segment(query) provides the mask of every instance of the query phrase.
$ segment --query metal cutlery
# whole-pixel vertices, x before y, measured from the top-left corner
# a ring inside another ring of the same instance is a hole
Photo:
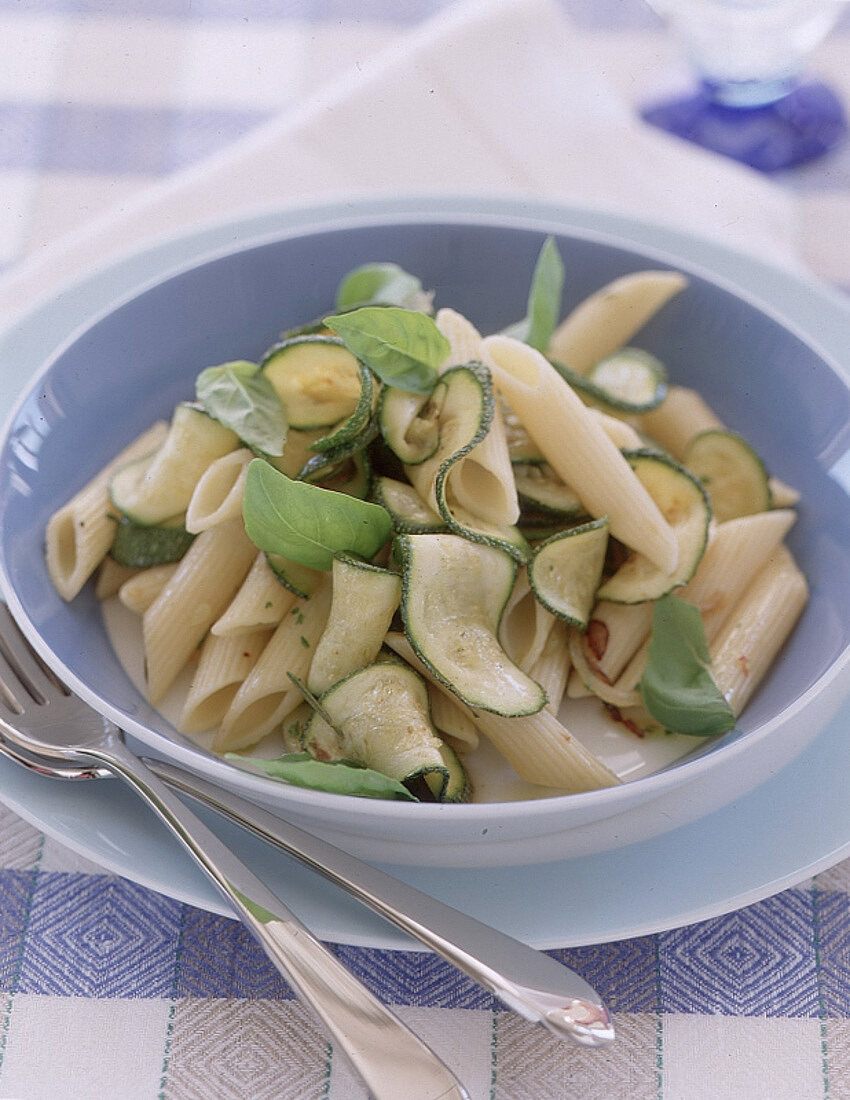
[[[143,798],[209,876],[302,1000],[311,1006],[370,1091],[379,1100],[393,1100],[399,1096],[431,1100],[468,1099],[468,1093],[442,1061],[339,962],[256,876],[244,865],[192,811],[127,748],[118,729],[57,681],[38,659],[18,629],[5,605],[0,608],[0,733],[5,741],[37,756],[58,758],[76,766],[90,764],[107,769],[125,781]]]
[[[586,1046],[605,1046],[615,1035],[610,1017],[598,994],[583,978],[556,960],[479,921],[448,906],[293,825],[249,801],[168,763],[147,759],[143,762],[170,785],[210,806],[249,831],[287,852],[417,939],[463,971],[523,1017]],[[0,742],[0,752],[41,773],[64,778],[96,778],[110,773],[97,765],[34,756],[18,743]],[[91,721],[104,721],[90,710]]]

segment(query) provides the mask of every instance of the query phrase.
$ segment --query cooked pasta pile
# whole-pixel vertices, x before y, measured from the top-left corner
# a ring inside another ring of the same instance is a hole
[[[157,705],[188,666],[193,669],[178,725],[186,735],[212,730],[215,752],[244,752],[277,730],[291,752],[366,766],[429,797],[458,800],[471,796],[462,760],[486,737],[525,781],[570,793],[621,782],[570,729],[570,700],[595,695],[617,723],[643,737],[671,731],[705,737],[731,727],[769,668],[806,603],[807,585],[783,540],[795,520],[796,492],[774,479],[742,438],[725,427],[697,392],[671,382],[655,357],[630,345],[645,323],[688,285],[677,272],[643,270],[602,288],[533,342],[520,330],[481,336],[470,320],[447,307],[432,313],[427,295],[410,308],[381,300],[283,337],[258,364],[225,364],[201,394],[135,440],[50,519],[45,560],[59,595],[71,601],[95,573],[98,597],[116,597],[140,617],[149,699]],[[345,325],[399,325],[403,340],[411,316],[433,328],[439,355],[431,377],[413,387],[358,350]],[[280,449],[264,442],[280,409],[285,417]],[[290,497],[293,485],[328,495]],[[350,541],[368,527],[378,544]]]

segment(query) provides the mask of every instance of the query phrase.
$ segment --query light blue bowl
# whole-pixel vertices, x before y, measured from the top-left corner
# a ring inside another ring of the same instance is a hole
[[[299,229],[214,256],[154,283],[72,333],[30,385],[8,424],[0,458],[0,578],[7,601],[39,649],[86,699],[149,747],[267,803],[364,854],[413,862],[524,862],[557,857],[549,841],[573,828],[617,814],[713,773],[728,777],[716,784],[718,800],[734,797],[780,767],[814,736],[850,689],[847,652],[850,639],[850,392],[844,373],[777,315],[675,255],[660,255],[554,219],[527,224],[508,216],[474,217],[425,212],[387,220],[335,218],[323,228]],[[546,231],[554,233],[566,266],[565,304],[573,303],[619,275],[649,267],[670,267],[687,272],[690,285],[641,332],[639,343],[665,361],[675,381],[698,389],[727,425],[746,434],[774,474],[802,491],[799,519],[788,541],[811,586],[811,600],[794,634],[735,731],[670,770],[611,790],[517,804],[450,807],[371,802],[294,789],[234,769],[183,739],[140,695],[115,657],[90,586],[70,605],[55,595],[43,563],[43,538],[47,518],[139,432],[192,394],[194,377],[203,367],[232,359],[256,359],[282,330],[328,311],[341,275],[364,261],[392,260],[420,276],[440,305],[450,305],[469,316],[483,332],[495,331],[523,314],[531,270]]]

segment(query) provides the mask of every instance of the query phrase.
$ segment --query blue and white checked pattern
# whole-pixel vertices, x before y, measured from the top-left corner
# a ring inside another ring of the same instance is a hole
[[[358,1100],[362,1091],[241,925],[171,900],[99,870],[0,808],[0,1100],[261,1100],[271,1098]],[[604,1100],[836,1100],[850,1096],[850,864],[734,914],[654,936],[556,952],[594,983],[615,1013],[620,1039],[606,1056],[565,1047],[502,1009],[476,986],[431,955],[337,946],[339,956],[441,1052],[479,1100],[552,1100],[589,1095]],[[9,268],[106,208],[119,208],[150,183],[221,149],[279,111],[302,101],[340,73],[353,69],[450,2],[444,0],[167,0],[0,0],[0,270]],[[642,0],[561,0],[587,50],[625,100],[637,105],[678,75],[670,45]],[[850,145],[781,181],[799,197],[802,252],[817,271],[850,291]],[[846,19],[815,59],[816,71],[850,94],[850,20]]]

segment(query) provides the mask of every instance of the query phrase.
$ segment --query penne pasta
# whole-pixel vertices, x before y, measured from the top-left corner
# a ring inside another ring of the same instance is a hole
[[[734,607],[726,622],[710,646],[715,681],[736,716],[741,713],[791,632],[808,599],[808,587],[805,579],[785,545],[776,548]]]
[[[472,749],[478,746],[479,737],[474,720],[470,714],[464,711],[453,696],[429,683],[428,688],[429,703],[432,721],[437,729],[442,733],[452,737],[466,749]]]
[[[154,703],[161,699],[195,651],[206,633],[230,602],[243,580],[256,554],[256,549],[247,536],[240,519],[208,529],[197,536],[175,571],[143,616],[143,635],[149,698]]]
[[[547,353],[549,357],[583,374],[599,361],[623,347],[670,299],[687,285],[687,278],[678,272],[649,270],[633,273],[614,280],[579,303],[557,327],[551,338]]]
[[[717,525],[711,533],[707,548],[691,581],[679,591],[679,595],[699,608],[702,614],[706,637],[709,642],[716,636],[735,604],[758,571],[762,568],[795,522],[796,516],[792,510],[776,510],[736,518]]]
[[[166,563],[137,572],[136,575],[124,582],[118,593],[118,597],[121,603],[136,614],[142,615],[151,605],[177,570],[177,563]]]
[[[97,599],[102,601],[117,595],[122,585],[140,571],[136,568],[120,565],[107,555],[103,560],[97,572],[95,587],[95,595]]]
[[[289,674],[305,682],[317,643],[325,627],[331,603],[331,583],[328,577],[310,597],[297,600],[275,630],[265,647],[262,654],[236,693],[216,733],[212,747],[215,752],[231,751],[251,746],[282,723],[302,703],[302,696]]]
[[[269,565],[265,553],[259,552],[237,593],[222,615],[212,624],[211,633],[220,636],[235,636],[252,633],[259,629],[276,627],[295,602],[296,595],[279,581]]]
[[[70,601],[76,596],[101,562],[112,544],[115,527],[109,495],[109,482],[115,471],[125,464],[140,458],[154,450],[164,441],[169,428],[165,422],[157,422],[125,448],[66,504],[50,517],[46,531],[46,564],[49,576],[56,590],[63,599]]]
[[[643,554],[665,573],[672,573],[677,563],[678,549],[674,532],[621,453],[575,393],[541,354],[509,337],[495,336],[483,340],[485,356],[493,372],[494,380],[550,464],[562,479],[576,491],[588,513],[597,518],[607,514],[612,534],[631,548]],[[553,422],[560,424],[557,432],[550,430]]]
[[[554,715],[558,714],[563,701],[571,669],[568,640],[568,628],[565,622],[555,621],[539,655],[527,670],[530,676],[544,687],[548,700],[546,706]]]
[[[271,635],[272,630],[258,630],[248,634],[225,637],[208,634],[202,646],[199,660],[178,723],[178,728],[185,734],[211,729],[219,725],[230,706],[239,688],[256,663]]]
[[[668,390],[666,397],[656,409],[642,414],[637,418],[640,428],[677,459],[681,459],[690,440],[703,431],[722,428],[723,424],[697,391],[673,384]]]
[[[186,513],[185,527],[189,532],[198,533],[220,523],[241,517],[242,511],[242,499],[247,467],[255,455],[246,448],[241,448],[224,455],[214,461],[201,476],[194,489]]]
[[[503,612],[499,627],[498,639],[510,658],[525,672],[530,673],[530,669],[539,660],[557,619],[535,597],[529,585],[527,570],[523,569],[518,572],[512,592]]]

